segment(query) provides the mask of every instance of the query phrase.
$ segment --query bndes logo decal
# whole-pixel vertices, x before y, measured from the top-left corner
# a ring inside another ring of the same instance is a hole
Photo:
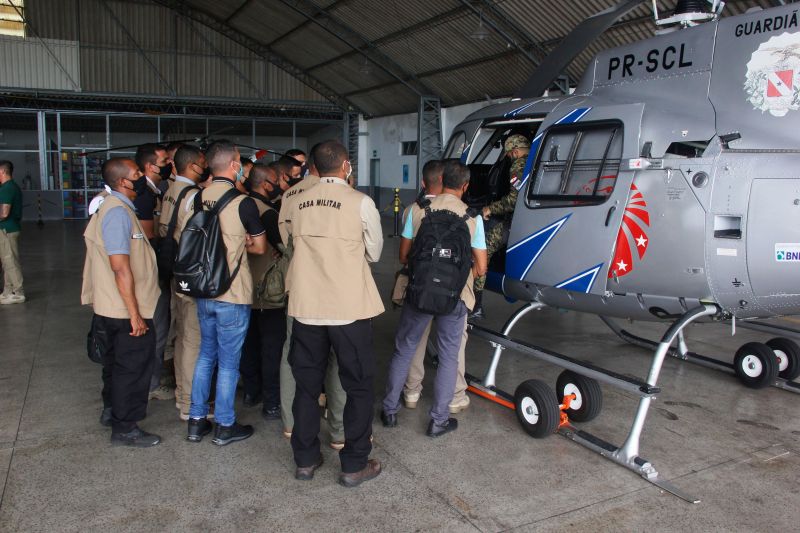
[[[788,112],[800,109],[800,56],[797,51],[800,47],[800,32],[785,33],[771,38],[759,46],[747,64],[747,72],[744,88],[754,108],[778,117],[784,117]]]
[[[775,243],[775,260],[778,262],[800,262],[800,243]]]

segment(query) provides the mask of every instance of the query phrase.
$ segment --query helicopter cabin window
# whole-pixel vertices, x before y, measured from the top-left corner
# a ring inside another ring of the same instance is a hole
[[[463,152],[466,147],[466,135],[464,131],[458,131],[453,134],[448,145],[445,150],[444,155],[444,159],[460,159]]]
[[[538,208],[586,205],[596,205],[602,203],[612,194],[619,170],[622,153],[623,133],[622,123],[617,122],[604,122],[551,127],[548,132],[539,150],[537,163],[528,191],[527,203],[529,207]]]

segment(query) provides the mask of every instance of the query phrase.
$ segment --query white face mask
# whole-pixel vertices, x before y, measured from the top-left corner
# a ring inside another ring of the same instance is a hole
[[[349,180],[353,172],[352,164],[348,161],[346,162],[349,168],[346,174],[346,180]]]

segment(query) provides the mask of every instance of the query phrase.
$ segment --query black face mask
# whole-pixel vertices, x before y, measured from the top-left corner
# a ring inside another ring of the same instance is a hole
[[[206,167],[200,176],[200,181],[201,183],[207,181],[211,174],[211,171],[209,167]]]
[[[287,180],[287,183],[290,187],[302,181],[303,179],[302,177],[299,177],[295,178],[291,178]]]
[[[133,184],[133,189],[137,196],[141,196],[147,191],[148,187],[146,177],[143,176],[137,180],[132,182]]]
[[[267,197],[271,202],[278,198],[281,195],[282,191],[277,185],[273,184],[272,189],[267,191]]]
[[[171,176],[171,171],[172,169],[170,164],[157,168],[159,168],[159,173],[160,177],[164,180],[168,180]]]

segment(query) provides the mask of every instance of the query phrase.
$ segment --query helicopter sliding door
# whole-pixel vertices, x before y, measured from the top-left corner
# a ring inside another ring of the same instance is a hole
[[[638,157],[638,141],[643,105],[592,107],[579,107],[553,112],[557,117],[535,140],[539,149],[532,152],[526,170],[526,176],[515,211],[506,257],[506,278],[540,287],[554,287],[585,294],[605,294],[608,277],[624,275],[632,269],[635,243],[631,247],[626,233],[620,230],[624,221],[638,227],[644,223],[636,216],[636,191],[631,190],[634,172],[628,169],[628,159]],[[622,247],[623,254],[614,254],[616,247]]]

